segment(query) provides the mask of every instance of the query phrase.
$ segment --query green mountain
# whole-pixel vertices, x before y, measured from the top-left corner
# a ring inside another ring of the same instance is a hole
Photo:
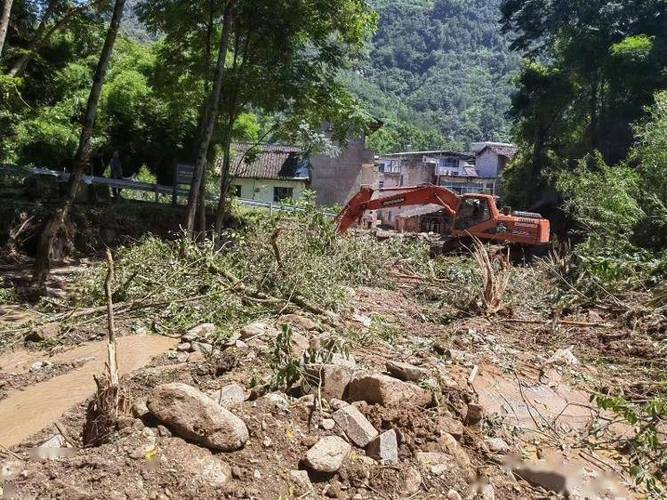
[[[380,149],[400,147],[440,147],[446,145],[465,146],[473,140],[508,140],[508,124],[505,115],[509,107],[512,87],[511,78],[519,64],[519,57],[509,52],[507,38],[499,31],[500,0],[370,0],[380,15],[379,28],[367,58],[355,74],[347,76],[349,86],[373,114],[384,121],[390,133],[396,128],[399,144],[380,144]],[[432,133],[416,137],[413,127]]]

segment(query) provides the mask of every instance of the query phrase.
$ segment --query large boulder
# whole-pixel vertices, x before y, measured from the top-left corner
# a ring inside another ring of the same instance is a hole
[[[432,400],[432,396],[431,392],[424,389],[415,384],[404,382],[390,376],[379,374],[363,374],[354,378],[348,386],[348,398],[352,401],[365,401],[372,404],[380,404],[384,406],[392,406],[402,404],[410,404],[416,406],[426,406],[430,404]]]
[[[249,437],[248,429],[242,420],[221,406],[214,400],[194,387],[180,383],[171,383],[158,386],[154,392],[147,401],[147,406],[151,413],[177,435],[185,439],[202,445],[214,450],[231,451],[242,448]]]
[[[306,454],[306,464],[314,471],[326,473],[334,473],[341,467],[351,450],[351,445],[341,438],[337,436],[327,436],[319,440]]]

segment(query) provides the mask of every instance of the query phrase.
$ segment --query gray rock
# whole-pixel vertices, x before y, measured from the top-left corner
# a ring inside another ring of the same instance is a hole
[[[428,391],[412,383],[404,382],[390,376],[378,374],[362,375],[354,377],[348,386],[348,398],[352,401],[365,401],[372,404],[380,404],[386,406],[390,406],[402,404],[409,404],[415,406],[425,406],[431,403],[432,399],[432,394]]]
[[[421,474],[417,469],[413,467],[409,467],[403,472],[402,477],[402,493],[406,496],[410,497],[410,496],[414,495],[421,490],[422,478]]]
[[[338,471],[349,454],[351,450],[351,445],[341,438],[337,436],[328,436],[321,439],[312,447],[308,451],[306,455],[306,463],[308,467],[315,471],[327,473],[332,473]]]
[[[331,364],[347,368],[352,369],[356,368],[356,361],[351,354],[344,355],[346,354],[335,352],[337,353],[333,353],[331,360]]]
[[[25,338],[25,340],[35,342],[40,342],[58,337],[61,332],[61,328],[59,323],[48,323],[48,324],[36,326]]]
[[[398,463],[398,442],[396,432],[392,429],[381,434],[367,445],[366,451],[367,455],[383,463],[389,464]]]
[[[507,442],[500,438],[496,437],[485,438],[485,443],[486,443],[490,451],[494,453],[509,453],[510,447]]]
[[[459,466],[467,472],[472,472],[472,463],[465,449],[458,443],[454,437],[444,432],[437,440],[438,443],[450,457],[450,463],[452,457]]]
[[[196,342],[196,341],[191,343],[191,350],[194,352],[201,352],[205,354],[211,354],[213,351],[213,346],[210,344],[202,342]]]
[[[277,336],[279,332],[276,328],[269,324],[261,321],[256,321],[242,328],[240,332],[240,340],[247,340],[251,338],[264,337],[269,338],[273,338]]]
[[[232,475],[231,467],[222,460],[212,454],[209,450],[186,443],[179,439],[173,438],[169,440],[169,446],[161,447],[161,451],[168,461],[175,464],[190,476],[188,481],[198,482],[202,482],[213,488],[220,488],[231,479]]]
[[[495,500],[495,492],[494,488],[492,484],[486,484],[481,487],[479,494],[481,496],[482,500]]]
[[[215,401],[194,387],[180,383],[171,383],[158,386],[147,402],[147,407],[153,415],[176,434],[186,439],[215,450],[230,451],[242,448],[249,437],[248,429],[242,420],[221,406]]]
[[[454,489],[450,489],[447,494],[447,499],[450,500],[462,500],[462,498],[460,494],[455,490]]]
[[[331,398],[329,401],[329,405],[334,411],[342,408],[349,405],[350,404],[345,401],[340,399],[335,398]]]
[[[320,423],[321,428],[328,431],[333,429],[334,428],[336,424],[335,420],[331,419],[325,418]]]
[[[309,477],[307,471],[303,470],[290,470],[290,478],[299,488],[301,492],[311,491],[313,487]]]
[[[341,428],[352,442],[359,447],[365,447],[374,439],[378,436],[378,432],[360,411],[352,404],[340,409],[333,413],[333,419]]]
[[[452,457],[446,453],[430,452],[417,452],[415,456],[420,465],[433,474],[439,476],[451,471],[455,465],[452,461]]]
[[[413,382],[420,382],[427,379],[430,375],[429,370],[412,365],[408,363],[390,361],[386,361],[386,369],[391,375],[404,381]]]
[[[181,337],[183,341],[187,342],[191,342],[195,340],[202,339],[206,339],[210,338],[214,336],[216,332],[216,326],[211,323],[205,323],[197,326],[191,329],[185,334]]]
[[[146,398],[141,398],[134,401],[131,408],[131,412],[134,417],[138,418],[142,418],[148,414],[149,410],[147,406],[147,402]]]
[[[341,399],[344,397],[347,387],[352,377],[352,373],[350,369],[345,367],[332,364],[310,364],[305,366],[305,371],[308,377],[310,391],[313,393],[320,391],[323,398],[328,399],[334,398]]]
[[[178,344],[176,348],[178,352],[190,352],[192,347],[190,342],[183,342],[179,344]]]
[[[244,388],[238,384],[229,384],[216,391],[211,394],[211,397],[219,403],[223,407],[227,408],[231,405],[244,402],[247,398],[246,393]]]
[[[268,393],[263,398],[268,401],[269,401],[271,405],[279,409],[285,410],[289,408],[290,403],[286,396],[278,393]]]

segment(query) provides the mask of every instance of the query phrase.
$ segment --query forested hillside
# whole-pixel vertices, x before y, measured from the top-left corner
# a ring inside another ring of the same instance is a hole
[[[407,147],[424,148],[441,146],[466,147],[468,142],[476,140],[508,140],[507,114],[512,86],[510,79],[519,64],[519,55],[510,53],[506,37],[500,32],[500,0],[372,0],[372,5],[380,13],[379,26],[368,57],[356,76],[349,78],[350,86],[375,114],[386,121],[385,129],[372,139],[378,149],[394,149]],[[410,125],[418,127],[421,131],[412,129]]]

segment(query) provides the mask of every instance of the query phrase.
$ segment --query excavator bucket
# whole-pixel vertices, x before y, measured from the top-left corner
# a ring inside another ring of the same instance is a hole
[[[360,219],[366,209],[367,204],[373,196],[374,190],[368,187],[362,187],[360,191],[350,200],[341,212],[336,219],[337,227],[339,233],[343,233],[352,225]]]

